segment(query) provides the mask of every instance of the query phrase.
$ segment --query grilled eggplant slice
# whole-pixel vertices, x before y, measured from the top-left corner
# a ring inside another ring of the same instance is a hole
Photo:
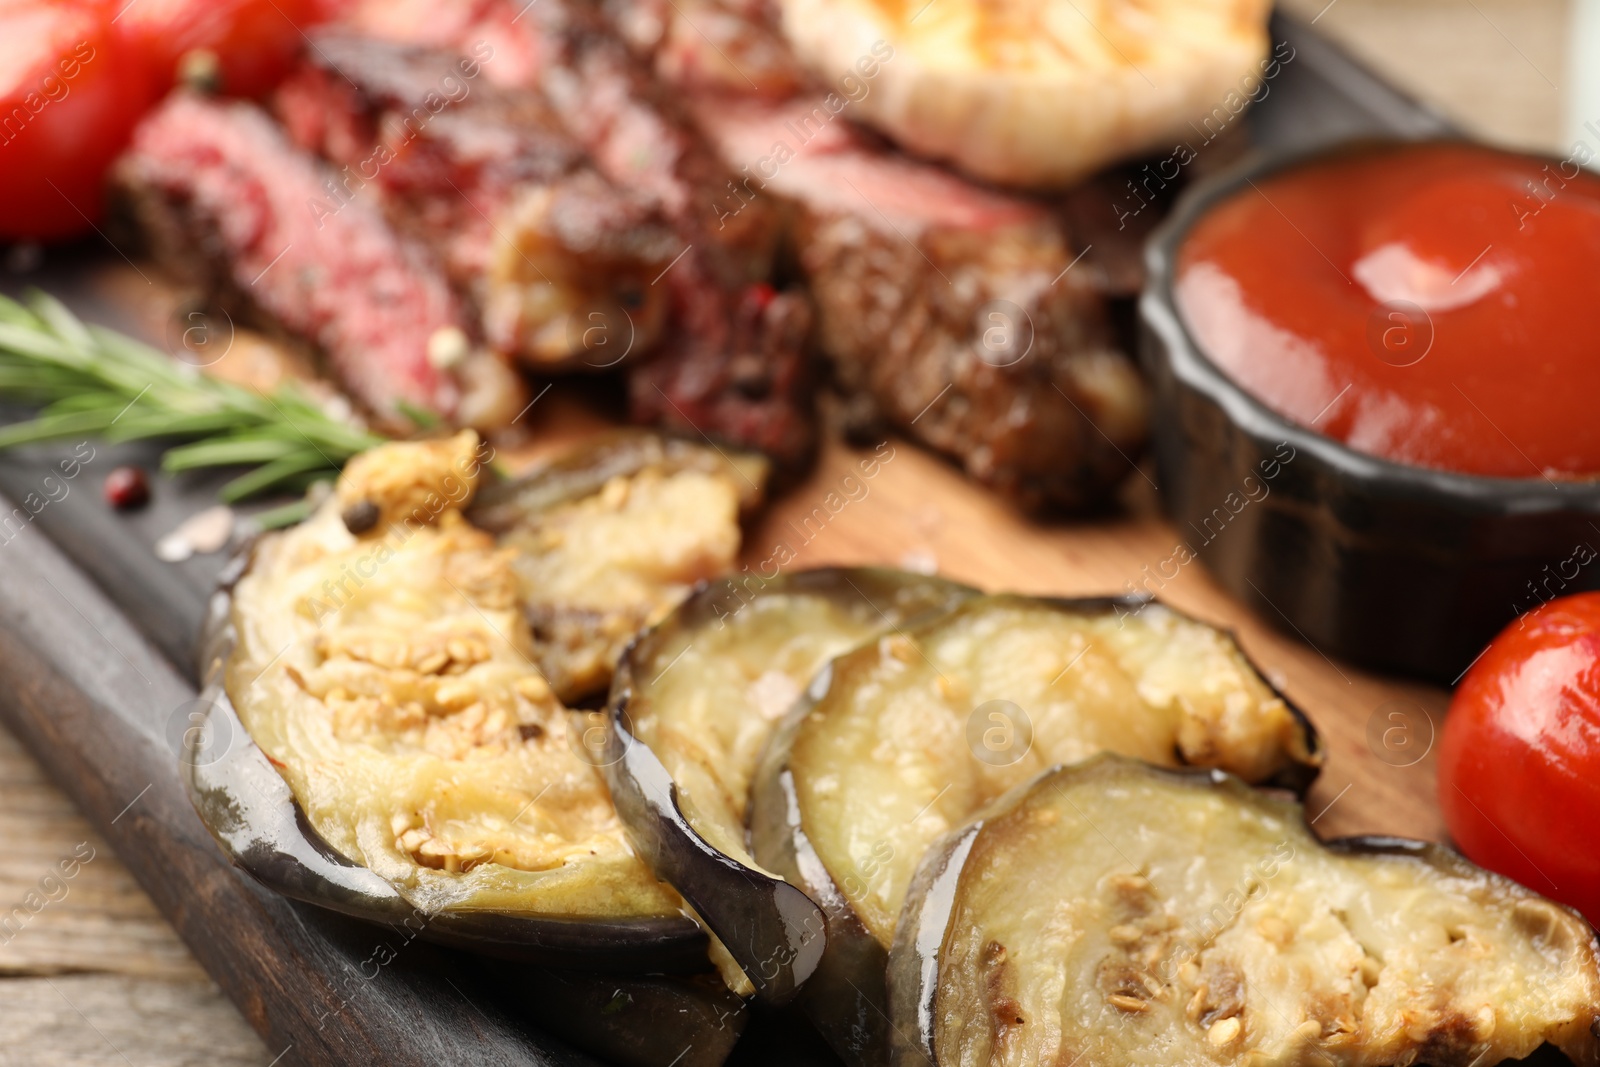
[[[532,658],[559,698],[569,703],[606,689],[621,652],[637,632],[671,610],[697,582],[731,571],[740,545],[739,517],[761,503],[770,464],[760,456],[728,452],[643,431],[618,431],[516,480],[487,487],[470,512],[471,521],[517,552],[513,565],[533,638]]]
[[[584,727],[553,696],[532,662],[532,639],[518,605],[512,555],[461,517],[485,455],[469,432],[444,441],[383,446],[350,462],[332,499],[299,528],[260,539],[231,590],[224,590],[214,714],[237,713],[240,750],[215,763],[191,758],[191,788],[202,814],[224,845],[253,873],[297,896],[381,921],[395,921],[395,911],[426,916],[429,937],[512,951],[556,965],[705,970],[707,940],[679,897],[634,855],[580,733]]]
[[[1445,1067],[1482,1066],[1526,1056],[1547,1041],[1579,1065],[1600,1063],[1600,959],[1592,930],[1576,913],[1472,864],[1441,846],[1389,838],[1320,842],[1296,804],[1256,791],[1223,772],[1175,772],[1104,754],[1076,766],[1051,771],[999,801],[974,822],[948,836],[922,861],[901,917],[889,965],[896,1066],[1084,1063],[1163,1066],[1297,1063],[1368,1067],[1419,1062]]]
[[[1309,723],[1255,671],[1229,635],[1146,600],[1075,601],[991,596],[974,599],[939,618],[891,634],[835,659],[786,718],[762,759],[752,795],[751,836],[757,861],[804,890],[827,914],[825,954],[802,997],[808,1012],[847,1061],[880,1064],[885,1050],[884,963],[905,891],[920,857],[932,842],[1001,794],[1052,764],[1110,750],[1160,763],[1223,767],[1250,780],[1304,789],[1319,770],[1323,755]]]
[[[759,866],[746,847],[746,802],[757,762],[766,740],[815,672],[834,656],[922,615],[946,611],[977,591],[937,578],[882,569],[815,569],[770,579],[747,575],[710,582],[631,646],[619,665],[611,701],[612,727],[605,769],[615,803],[632,840],[653,869],[681,892],[715,933],[763,1000],[779,1004],[791,999],[821,955],[823,918],[805,894]]]

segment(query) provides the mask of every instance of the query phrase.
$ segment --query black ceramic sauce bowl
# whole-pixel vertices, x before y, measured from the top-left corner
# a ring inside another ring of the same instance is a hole
[[[1367,140],[1300,153],[1263,155],[1189,190],[1147,246],[1147,282],[1140,304],[1140,350],[1153,389],[1152,442],[1163,502],[1188,551],[1202,560],[1226,588],[1272,623],[1303,638],[1320,652],[1371,669],[1454,684],[1496,632],[1522,612],[1558,596],[1600,585],[1600,481],[1552,482],[1475,476],[1405,465],[1361,453],[1277,414],[1228,378],[1204,353],[1184,322],[1174,291],[1179,251],[1195,223],[1211,208],[1272,173],[1352,150],[1381,150],[1382,142]]]

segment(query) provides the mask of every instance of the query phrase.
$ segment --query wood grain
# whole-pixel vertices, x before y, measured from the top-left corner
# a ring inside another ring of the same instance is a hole
[[[266,1067],[272,1058],[216,986],[207,980],[185,981],[146,980],[119,975],[94,974],[10,979],[1,984],[5,1040],[0,1045],[0,1067],[96,1067],[103,1064],[173,1067]]]
[[[0,841],[5,842],[5,862],[0,867],[0,975],[38,976],[98,972],[135,978],[209,983],[204,974],[122,864],[59,790],[51,785],[10,734],[0,730]],[[15,1009],[5,991],[15,987],[0,984],[0,1031]],[[63,863],[73,875],[63,877]],[[38,911],[29,906],[30,893]]]
[[[264,1045],[197,963],[112,851],[7,731],[0,730],[0,841],[6,844],[0,867],[0,922],[8,918],[15,926],[0,929],[0,1059],[0,1067],[75,1067],[128,1061],[165,1067],[263,1067],[272,1059]],[[62,864],[83,858],[69,879],[62,876]],[[36,914],[26,902],[30,893],[44,903]]]

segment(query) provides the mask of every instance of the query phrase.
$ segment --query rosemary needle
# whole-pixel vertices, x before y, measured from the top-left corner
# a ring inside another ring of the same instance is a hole
[[[172,472],[218,466],[244,466],[254,468],[224,485],[218,495],[229,504],[273,489],[299,487],[335,474],[349,457],[383,442],[383,438],[328,414],[304,391],[288,383],[266,396],[204,375],[157,350],[114,331],[83,323],[55,298],[33,291],[23,303],[0,295],[0,398],[41,406],[36,418],[0,427],[0,450],[24,444],[95,435],[115,443],[156,438],[170,443],[163,456],[163,469]]]

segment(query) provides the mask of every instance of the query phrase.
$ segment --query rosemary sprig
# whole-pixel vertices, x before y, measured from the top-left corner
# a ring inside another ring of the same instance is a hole
[[[83,323],[55,298],[35,290],[22,303],[0,295],[0,398],[42,406],[36,418],[0,427],[0,448],[96,434],[113,443],[155,438],[173,442],[163,455],[163,469],[172,472],[219,466],[246,466],[254,468],[225,484],[218,495],[230,504],[275,488],[300,487],[337,472],[350,457],[382,442],[383,438],[329,415],[301,389],[285,384],[266,396],[207,376],[153,348],[111,330]]]

